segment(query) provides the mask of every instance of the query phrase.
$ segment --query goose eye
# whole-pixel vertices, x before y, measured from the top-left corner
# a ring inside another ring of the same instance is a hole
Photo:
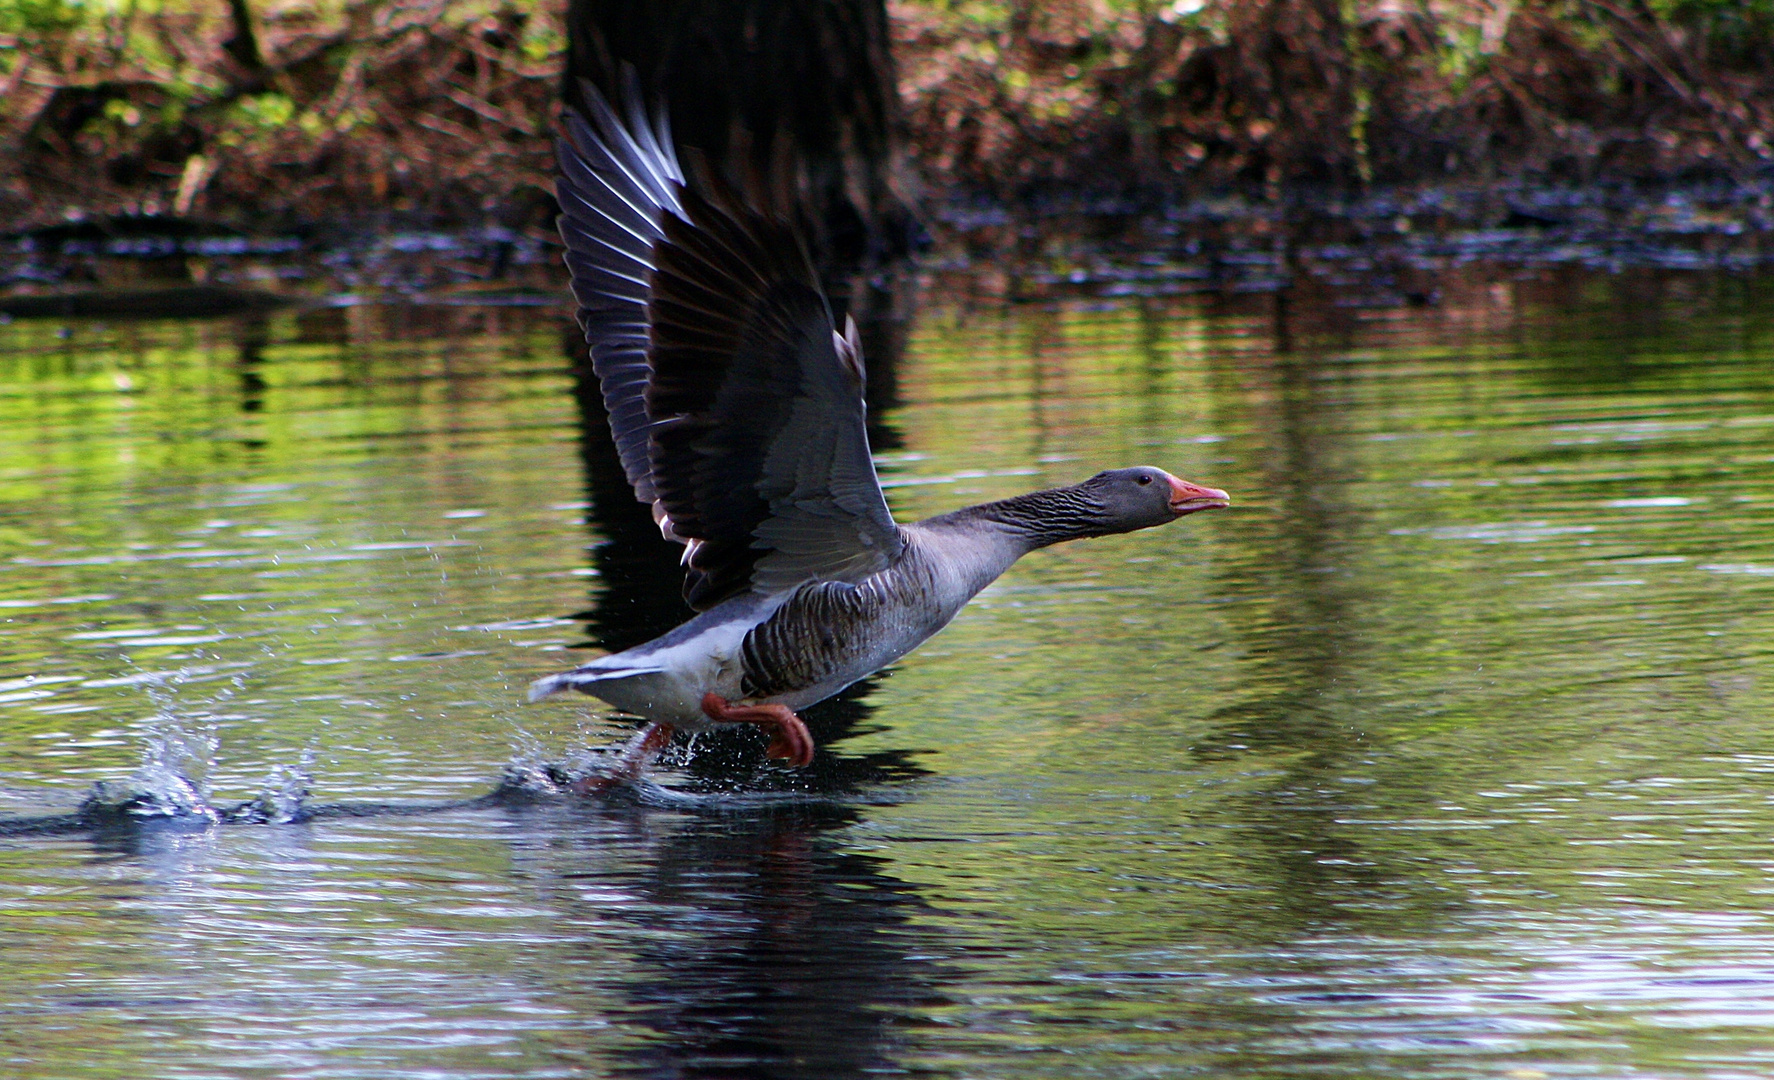
[[[1137,477],[1137,483],[1142,486],[1145,486],[1151,483],[1153,478],[1148,474],[1142,474]]]

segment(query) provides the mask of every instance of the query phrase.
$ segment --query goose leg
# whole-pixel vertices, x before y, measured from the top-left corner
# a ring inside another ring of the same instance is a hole
[[[570,790],[581,795],[601,793],[621,783],[635,779],[670,741],[674,733],[673,726],[659,722],[652,722],[642,729],[630,740],[609,770],[603,773],[581,778],[570,785]]]
[[[803,767],[810,764],[814,757],[814,742],[804,723],[793,711],[780,704],[732,705],[715,693],[708,692],[702,700],[702,709],[709,718],[718,722],[743,722],[757,724],[772,733],[766,752],[767,757],[783,759],[792,767]]]

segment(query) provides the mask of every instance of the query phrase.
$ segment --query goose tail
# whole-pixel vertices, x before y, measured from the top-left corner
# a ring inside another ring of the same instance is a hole
[[[537,679],[531,685],[528,692],[528,700],[533,703],[548,697],[572,686],[575,673],[567,672]]]
[[[528,701],[535,702],[569,689],[596,695],[593,685],[602,682],[631,678],[636,676],[657,673],[660,669],[653,667],[635,667],[599,668],[589,666],[537,679],[531,684],[528,694]]]

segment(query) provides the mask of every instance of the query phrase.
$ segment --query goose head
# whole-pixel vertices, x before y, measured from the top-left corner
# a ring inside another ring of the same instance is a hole
[[[1162,525],[1197,511],[1228,507],[1231,501],[1225,491],[1190,483],[1151,465],[1103,471],[1078,486],[1091,504],[1097,532],[1103,534],[1127,532]]]

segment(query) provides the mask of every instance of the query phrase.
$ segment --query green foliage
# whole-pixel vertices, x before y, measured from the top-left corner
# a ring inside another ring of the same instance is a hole
[[[996,33],[1005,30],[1009,25],[1013,11],[1011,4],[986,0],[937,0],[925,6],[945,20],[959,23],[976,32]]]
[[[0,75],[11,74],[25,58],[51,41],[57,40],[82,23],[86,16],[82,7],[67,0],[0,0]],[[4,118],[4,102],[0,100],[0,119]]]
[[[551,20],[530,19],[525,25],[519,47],[525,59],[533,63],[545,63],[563,55],[566,50],[566,38],[559,24]]]
[[[84,21],[91,10],[83,5],[65,0],[0,0],[0,33],[17,36],[26,40],[38,40],[65,32]]]
[[[235,102],[229,113],[229,121],[241,127],[258,133],[279,129],[289,124],[296,114],[296,107],[289,97],[279,92],[244,96]]]
[[[317,140],[330,131],[349,131],[365,122],[367,117],[362,109],[346,109],[331,121],[314,109],[303,109],[285,94],[271,92],[241,97],[227,109],[216,141],[222,146],[233,147],[266,143],[281,133],[293,130],[310,140]]]

